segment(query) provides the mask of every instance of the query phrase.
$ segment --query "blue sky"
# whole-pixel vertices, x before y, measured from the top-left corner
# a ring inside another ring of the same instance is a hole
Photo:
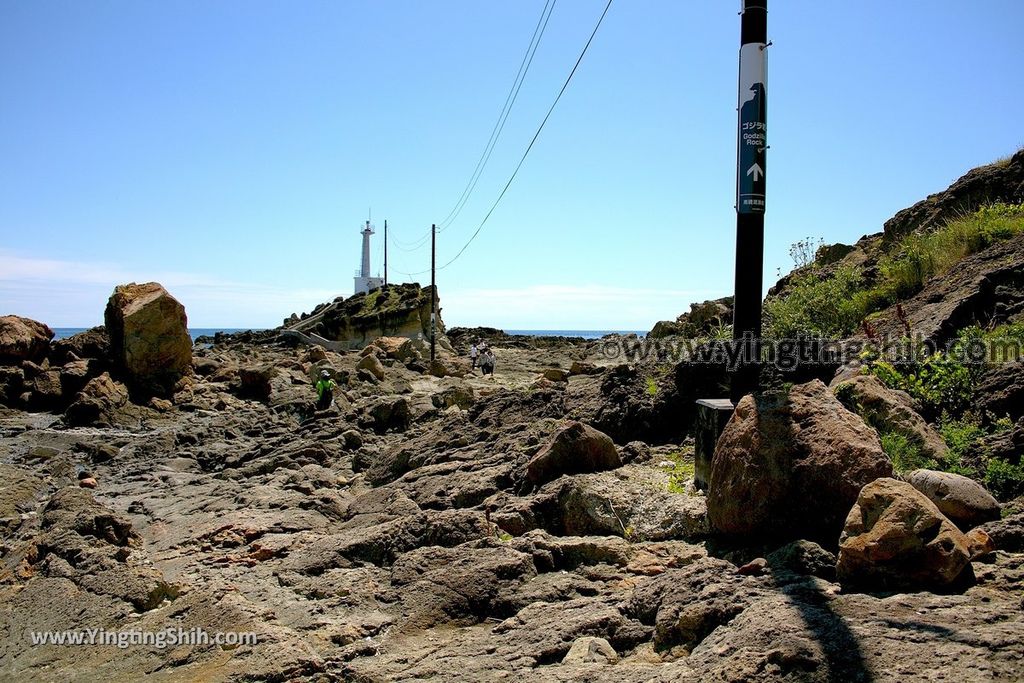
[[[350,292],[359,257],[360,227],[372,206],[376,269],[385,217],[396,239],[413,243],[454,206],[483,150],[544,6],[543,0],[386,0],[169,2],[0,0],[0,312],[26,315],[60,327],[98,324],[111,289],[120,282],[159,280],[186,305],[192,327],[262,327]],[[735,155],[739,3],[725,0],[615,0],[584,61],[507,194],[471,247],[438,277],[444,317],[448,325],[490,325],[514,329],[643,329],[688,309],[689,302],[730,294],[733,281]],[[1024,144],[1021,28],[1024,5],[1015,0],[866,0],[855,3],[773,0],[769,13],[769,139],[765,287],[790,266],[788,245],[805,236],[848,242],[875,231],[896,211],[943,188],[971,168],[1012,152]],[[439,236],[438,263],[445,263],[465,244],[506,182],[599,17],[605,0],[557,0],[538,51],[494,153],[461,215]],[[391,248],[391,280],[429,267],[429,249],[407,252]]]

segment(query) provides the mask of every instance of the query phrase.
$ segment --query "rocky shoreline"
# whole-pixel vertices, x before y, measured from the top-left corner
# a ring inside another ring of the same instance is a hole
[[[412,681],[1018,681],[1024,678],[1024,508],[1007,478],[999,501],[966,470],[984,458],[1016,471],[1024,448],[1024,399],[1020,361],[980,367],[975,377],[993,431],[975,434],[977,449],[960,462],[921,402],[868,372],[869,362],[816,367],[741,400],[715,448],[708,492],[694,488],[695,399],[723,395],[727,378],[723,368],[650,356],[614,357],[608,350],[637,339],[514,338],[491,328],[448,328],[433,363],[425,340],[430,311],[418,286],[401,286],[324,304],[274,330],[188,340],[184,310],[162,286],[150,283],[116,288],[103,326],[54,343],[46,325],[12,315],[0,319],[0,679],[26,681]],[[912,324],[946,336],[964,324],[967,299],[991,326],[1019,322],[1024,299],[1020,239],[989,245],[922,289]],[[32,644],[33,633],[156,632],[256,633],[256,643],[99,646]],[[731,302],[717,299],[659,326],[651,338],[699,334],[703,344],[720,337]],[[497,371],[488,377],[471,367],[465,349],[480,337],[496,351]],[[332,407],[317,411],[312,382],[325,372],[338,385]],[[909,323],[900,307],[878,316],[878,326]],[[908,453],[938,469],[906,466]],[[839,258],[864,258],[864,244]]]

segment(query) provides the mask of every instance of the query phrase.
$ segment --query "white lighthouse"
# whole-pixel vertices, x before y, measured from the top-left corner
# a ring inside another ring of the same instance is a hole
[[[374,227],[367,219],[365,226],[361,232],[362,236],[362,253],[361,268],[356,272],[354,288],[355,294],[368,292],[381,287],[384,280],[380,277],[371,277],[370,246],[370,236],[374,234]]]

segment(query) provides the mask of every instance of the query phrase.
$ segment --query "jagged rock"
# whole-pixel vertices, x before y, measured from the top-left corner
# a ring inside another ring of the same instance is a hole
[[[613,664],[619,661],[619,657],[614,648],[603,638],[591,636],[587,636],[574,641],[569,651],[562,660],[562,664],[579,663],[592,663],[590,662]]]
[[[622,465],[615,445],[607,435],[580,422],[573,422],[557,431],[551,439],[529,462],[526,468],[526,477],[532,484],[537,485],[553,480],[563,475],[597,471],[616,468]]]
[[[432,404],[437,408],[444,409],[456,406],[464,410],[468,409],[475,402],[475,393],[472,387],[464,384],[453,384],[432,395],[431,400]]]
[[[10,536],[22,523],[22,515],[34,511],[38,500],[45,489],[44,481],[24,468],[0,463],[0,538]]]
[[[999,416],[1008,415],[1012,420],[1017,420],[1024,416],[1024,363],[1019,362],[1002,363],[987,371],[983,374],[976,388],[980,408]]]
[[[569,371],[570,376],[599,374],[603,372],[603,368],[597,366],[592,363],[577,361],[573,361]]]
[[[306,362],[315,363],[326,360],[327,358],[326,350],[321,345],[312,345],[303,356],[303,360]]]
[[[997,549],[1009,552],[1024,553],[1024,513],[1019,513],[997,521],[987,523],[978,528],[986,533],[991,539]]]
[[[733,297],[728,297],[691,304],[689,312],[679,315],[675,321],[658,321],[647,336],[652,339],[656,339],[673,336],[682,336],[690,338],[705,336],[732,322]]]
[[[393,431],[405,431],[410,425],[411,413],[408,401],[402,397],[392,397],[384,396],[373,400],[363,408],[359,418],[359,424],[381,434]]]
[[[542,377],[552,382],[567,382],[569,378],[570,372],[560,368],[547,368],[542,372]]]
[[[830,581],[835,579],[835,572],[836,558],[834,554],[827,551],[817,544],[810,541],[798,540],[789,543],[774,551],[767,556],[767,563],[778,581],[779,572],[787,572],[797,575],[806,575],[815,576]]]
[[[37,321],[13,315],[0,316],[0,364],[6,364],[15,365],[26,360],[36,362],[42,361],[47,355],[54,332],[46,325]]]
[[[657,649],[668,649],[678,645],[690,651],[718,627],[727,624],[765,593],[758,578],[737,574],[733,565],[717,558],[706,557],[697,560],[687,567],[672,569],[638,586],[623,607],[626,614],[655,627],[654,644]]]
[[[704,497],[670,493],[666,491],[653,489],[648,482],[616,478],[613,473],[599,473],[573,477],[559,494],[560,530],[569,534],[593,534],[597,533],[621,535],[633,540],[647,540],[654,541],[682,538],[690,539],[705,536],[708,532],[706,505]]]
[[[808,538],[833,543],[862,486],[877,478],[892,475],[891,464],[881,448],[877,434],[856,415],[846,410],[821,381],[816,380],[792,388],[787,395],[746,396],[739,402],[715,449],[707,499],[709,519],[714,529],[727,534],[781,538]]]
[[[363,370],[371,374],[378,380],[383,380],[385,376],[385,370],[379,358],[373,353],[369,353],[362,357],[360,361],[356,365],[356,370]]]
[[[31,392],[31,397],[28,406],[30,410],[48,410],[57,408],[62,404],[63,392],[61,378],[61,371],[57,369],[47,369],[40,372],[27,382],[27,387]]]
[[[69,426],[85,426],[89,425],[110,426],[116,423],[121,410],[128,402],[128,391],[123,385],[113,380],[107,372],[89,381],[68,407],[65,413],[65,419]]]
[[[973,324],[985,327],[1006,322],[1013,313],[1024,310],[1024,289],[1021,282],[1021,273],[1024,269],[1024,240],[1010,239],[1000,241],[981,251],[964,258],[941,276],[929,280],[920,292],[899,304],[915,338],[935,344],[940,348],[956,337],[958,331]],[[893,306],[872,318],[871,324],[877,336],[884,339],[899,339],[906,335],[904,323]],[[864,333],[857,333],[856,339],[865,339]],[[1007,379],[1002,377],[995,386]]]
[[[400,362],[404,362],[415,358],[419,355],[411,339],[404,337],[379,337],[370,344],[382,350],[385,357],[394,359]]]
[[[948,586],[958,579],[971,558],[967,540],[954,524],[942,515],[934,503],[908,483],[882,477],[864,487],[849,515],[841,538],[837,567],[838,578],[845,585],[891,589],[930,589]]]
[[[429,338],[431,327],[431,301],[432,289],[414,284],[390,284],[367,293],[358,293],[346,299],[320,305],[309,315],[303,314],[301,321],[289,322],[289,328],[307,334],[315,334],[331,341],[347,342],[354,347],[362,347],[379,337],[390,337]],[[439,313],[437,319],[437,334],[444,335],[444,325]]]
[[[444,623],[467,625],[478,623],[500,611],[502,605],[517,588],[537,574],[530,556],[507,547],[458,548],[428,547],[416,549],[402,555],[392,566],[392,583],[399,586],[409,586],[408,594],[409,625],[422,628]]]
[[[966,533],[965,537],[967,541],[971,561],[986,557],[996,550],[996,544],[986,531],[979,528],[975,528]]]
[[[192,357],[192,341],[188,331],[184,307],[159,284],[152,282],[139,285],[134,283],[117,286],[108,302],[104,315],[115,363],[134,387],[143,392],[170,397],[176,384],[190,368]]]
[[[60,369],[60,379],[62,394],[66,397],[72,397],[84,388],[85,385],[91,377],[98,375],[96,361],[83,359],[70,361],[63,365]]]
[[[949,188],[900,211],[885,223],[884,232],[887,239],[894,239],[918,230],[927,230],[939,227],[949,220],[974,211],[983,206],[997,202],[1016,204],[1024,203],[1024,149],[1015,153],[1008,162],[991,164],[973,169],[953,183]]]
[[[889,389],[872,375],[859,375],[850,379],[832,383],[831,388],[846,408],[858,414],[881,434],[896,433],[906,437],[909,443],[918,447],[923,456],[942,462],[948,456],[948,448],[939,433],[927,423],[915,409],[913,399],[905,392]]]
[[[982,485],[967,477],[952,473],[920,469],[904,475],[903,479],[926,496],[938,507],[939,511],[962,529],[969,529],[985,522],[996,520],[1000,518],[1000,505],[996,500]]]
[[[65,364],[77,359],[91,359],[97,362],[97,366],[101,369],[107,369],[110,362],[110,339],[104,326],[97,326],[71,336],[56,341],[51,344],[50,358],[52,363],[59,364]]]
[[[141,542],[128,520],[115,514],[95,501],[87,490],[79,488],[65,488],[54,494],[43,510],[41,524],[44,533],[38,542],[38,554],[35,562],[44,576],[67,578],[88,591],[117,598],[129,603],[139,612],[152,609],[169,597],[174,597],[177,591],[165,581],[161,573],[141,559],[134,550]]]
[[[263,365],[240,367],[237,372],[239,383],[238,393],[240,397],[264,401],[269,400],[272,392],[272,381],[278,373],[278,368],[273,365],[267,364]]]
[[[14,406],[23,392],[25,377],[24,370],[19,367],[0,366],[0,404]]]

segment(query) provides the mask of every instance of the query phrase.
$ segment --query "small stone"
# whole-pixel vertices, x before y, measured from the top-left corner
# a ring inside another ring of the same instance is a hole
[[[761,558],[759,557],[737,568],[737,573],[748,576],[758,576],[762,575],[767,567],[767,562],[765,558]]]
[[[972,561],[988,555],[995,551],[996,547],[994,542],[987,532],[980,528],[975,528],[965,534],[967,540],[970,557]]]
[[[586,636],[576,639],[563,659],[563,663],[576,663],[580,662],[613,664],[619,660],[619,656],[607,640],[599,637]]]
[[[78,480],[79,487],[91,489],[95,489],[97,485],[96,479],[92,477],[86,477]]]

